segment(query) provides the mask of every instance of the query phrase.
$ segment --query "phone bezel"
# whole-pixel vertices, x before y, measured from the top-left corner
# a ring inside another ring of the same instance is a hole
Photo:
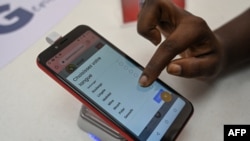
[[[62,50],[66,47],[73,41],[85,32],[89,30],[90,30],[103,40],[106,42],[120,54],[129,60],[134,64],[140,68],[138,69],[143,69],[143,67],[135,61],[106,39],[94,30],[88,26],[84,25],[80,25],[61,38],[55,43],[39,54],[37,58],[37,63],[40,68],[52,78],[67,90],[80,101],[89,108],[101,118],[111,126],[117,130],[123,136],[128,140],[138,140],[138,138],[125,127],[117,122],[118,121],[111,117],[110,118],[110,114],[103,111],[102,111],[100,106],[96,105],[95,106],[93,101],[85,97],[82,97],[76,89],[68,84],[58,75],[48,67],[47,68],[46,62],[51,58],[57,53]],[[159,79],[155,80],[157,81],[166,87],[184,100],[186,104],[180,113],[172,124],[169,128],[170,130],[167,131],[164,135],[161,140],[172,140],[176,139],[181,130],[182,130],[192,115],[193,113],[193,106],[191,102],[189,101],[184,97],[165,83]]]

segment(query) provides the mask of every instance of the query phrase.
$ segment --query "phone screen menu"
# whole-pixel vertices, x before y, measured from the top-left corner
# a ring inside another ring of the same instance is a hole
[[[114,49],[110,45],[90,31],[89,31],[76,41],[70,45],[69,44],[70,51],[66,51],[68,57],[61,57],[57,63],[57,71],[61,77],[65,78],[68,82],[74,85],[76,89],[84,93],[83,97],[86,97],[95,103],[113,117],[113,118],[135,134],[141,140],[146,140],[151,141],[160,140],[184,106],[185,102],[171,91],[158,82],[154,82],[150,87],[142,87],[138,84],[138,80],[142,71],[138,66],[133,63]],[[161,93],[166,91],[172,95],[172,98],[170,102],[165,102],[161,100]],[[54,64],[48,61],[48,65],[55,68],[55,62]],[[65,56],[65,52],[61,52],[61,56]]]

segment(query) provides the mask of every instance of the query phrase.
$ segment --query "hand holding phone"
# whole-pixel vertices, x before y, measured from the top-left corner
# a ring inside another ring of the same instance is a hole
[[[84,25],[80,25],[38,55],[37,62],[39,67],[62,86],[68,90],[69,92],[117,131],[127,140],[146,141],[158,141],[156,140],[170,141],[176,138],[191,116],[193,112],[193,106],[189,101],[167,85],[158,79],[150,87],[142,87],[138,84],[138,80],[142,72],[143,68],[132,59],[95,31],[89,27]],[[165,101],[161,100],[165,98]]]

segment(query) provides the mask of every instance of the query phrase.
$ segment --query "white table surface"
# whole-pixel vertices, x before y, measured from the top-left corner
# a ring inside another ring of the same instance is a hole
[[[79,24],[87,24],[93,28],[141,64],[145,66],[150,57],[155,50],[154,46],[137,34],[135,22],[128,25],[123,25],[122,20],[120,0],[82,0],[79,5],[60,22],[49,31],[27,50],[11,63],[0,70],[0,141],[7,141],[67,141],[71,140],[76,141],[90,141],[86,133],[79,129],[76,122],[79,115],[79,111],[81,107],[81,103],[68,93],[40,70],[36,65],[36,58],[39,53],[48,46],[45,40],[46,35],[53,31],[57,31],[63,35]],[[180,78],[168,75],[164,71],[160,77],[161,79],[190,100],[194,106],[194,114],[180,135],[178,141],[223,141],[223,124],[250,124],[250,78],[250,68],[248,67],[220,79],[215,83],[210,84],[196,80]],[[203,17],[208,23],[211,28],[215,29],[250,6],[250,0],[188,0],[186,8],[194,14]]]

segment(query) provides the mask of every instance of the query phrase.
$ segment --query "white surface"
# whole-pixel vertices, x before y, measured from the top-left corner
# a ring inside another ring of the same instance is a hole
[[[136,31],[136,22],[129,25],[122,25],[120,0],[114,0],[103,1],[99,0],[82,0],[80,4],[61,22],[34,44],[14,61],[0,71],[1,80],[0,81],[0,136],[2,141],[13,141],[17,140],[26,141],[67,141],[71,140],[78,141],[89,141],[88,136],[77,127],[77,120],[81,106],[81,103],[74,98],[36,67],[36,58],[39,53],[49,45],[45,40],[46,35],[54,30],[63,35],[79,24],[87,24],[93,28],[133,58],[143,65],[147,63],[155,48],[147,41],[138,35]],[[197,80],[185,79],[172,76],[164,73],[160,76],[164,81],[190,100],[193,104],[195,109],[194,114],[180,135],[178,141],[223,141],[223,124],[250,124],[250,97],[249,93],[250,87],[250,67],[243,70],[227,76],[212,84],[201,82]],[[212,0],[208,1],[192,0],[187,1],[187,9],[196,15],[203,17],[213,29],[219,26],[238,14],[250,5],[250,0],[244,0],[239,1],[231,0]]]

